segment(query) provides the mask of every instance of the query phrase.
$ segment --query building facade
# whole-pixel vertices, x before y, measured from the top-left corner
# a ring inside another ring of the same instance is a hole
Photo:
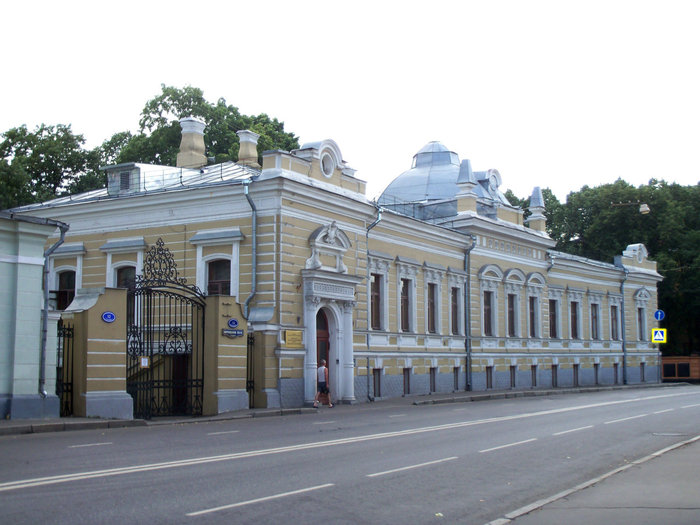
[[[343,160],[339,146],[331,140],[305,144],[298,151],[264,151],[262,167],[257,164],[256,134],[241,131],[241,162],[206,166],[202,139],[203,125],[188,121],[183,133],[180,168],[131,164],[107,166],[108,188],[23,208],[22,213],[58,219],[71,225],[64,244],[51,257],[50,275],[55,309],[66,308],[79,288],[130,288],[144,273],[144,259],[159,241],[171,253],[180,277],[240,312],[207,324],[205,338],[216,338],[223,333],[247,339],[248,355],[228,361],[213,355],[215,369],[241,381],[209,386],[217,400],[209,411],[214,413],[249,407],[294,407],[312,403],[316,390],[316,366],[322,358],[329,363],[331,398],[351,403],[389,397],[466,390],[542,388],[660,381],[660,353],[650,340],[660,278],[643,245],[631,244],[613,265],[557,252],[545,231],[544,206],[539,188],[534,189],[527,224],[522,209],[511,206],[500,191],[501,177],[497,170],[479,172],[439,143],[430,143],[415,155],[413,166],[389,185],[377,203],[366,198],[365,184]],[[226,333],[234,325],[243,329]]]

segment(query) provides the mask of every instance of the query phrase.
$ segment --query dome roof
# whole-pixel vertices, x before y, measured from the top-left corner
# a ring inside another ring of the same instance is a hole
[[[395,202],[419,202],[454,198],[458,189],[456,185],[460,169],[459,156],[439,142],[429,142],[414,155],[412,168],[404,172],[390,183],[379,198],[379,204]]]

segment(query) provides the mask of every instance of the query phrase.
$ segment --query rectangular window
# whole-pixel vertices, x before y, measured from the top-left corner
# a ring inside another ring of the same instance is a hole
[[[411,369],[409,368],[404,368],[403,371],[403,379],[404,395],[409,395],[410,393],[410,383]]]
[[[537,384],[537,370],[538,366],[536,365],[531,365],[531,386],[536,388]]]
[[[553,339],[559,338],[558,331],[558,300],[549,299],[549,337]]]
[[[596,385],[600,384],[599,383],[599,378],[600,364],[598,363],[594,363],[594,380]]]
[[[374,398],[381,398],[381,368],[373,368],[373,378]]]
[[[618,305],[610,305],[610,317],[611,335],[611,339],[615,341],[619,340],[618,311]]]
[[[576,301],[571,301],[570,306],[570,327],[571,339],[580,339],[579,330],[579,303]]]
[[[619,384],[619,363],[614,363],[613,365],[614,371],[613,369],[614,375],[614,384]]]
[[[436,333],[436,310],[437,306],[436,301],[436,291],[437,287],[435,283],[429,283],[428,286],[428,333]]]
[[[460,289],[455,287],[451,288],[451,331],[452,335],[459,335],[459,316],[459,303]]]
[[[578,388],[579,384],[579,364],[573,364],[573,386]]]
[[[371,274],[371,329],[376,330],[381,330],[381,288],[382,276],[378,274]]]
[[[558,365],[554,364],[551,366],[552,382],[552,387],[557,387],[558,385]]]
[[[453,387],[455,391],[459,390],[459,383],[460,367],[454,367],[453,371],[453,375],[454,383]]]
[[[410,316],[409,310],[410,308],[409,296],[410,290],[410,279],[401,279],[401,292],[400,303],[401,325],[401,331],[406,332],[410,331],[409,315]]]
[[[508,326],[508,337],[517,337],[516,322],[516,314],[517,296],[514,294],[508,294],[507,299]]]
[[[591,339],[596,340],[600,340],[599,325],[599,304],[595,303],[591,303]]]
[[[493,387],[493,367],[491,366],[487,366],[486,369],[486,388],[488,389],[492,389]]]
[[[484,336],[494,336],[493,321],[493,292],[489,291],[484,291],[483,296],[483,314]]]
[[[641,363],[640,364],[640,380],[641,382],[645,382],[645,363],[643,362]]]
[[[437,368],[431,367],[430,370],[430,391],[431,393],[436,392],[436,380]]]
[[[647,341],[646,327],[645,308],[639,307],[637,310],[638,337],[638,341]]]
[[[538,301],[537,297],[531,296],[529,298],[529,338],[536,338],[538,335],[538,327],[539,329],[538,320]]]
[[[517,367],[511,364],[510,369],[510,387],[515,389],[516,385],[516,379]]]

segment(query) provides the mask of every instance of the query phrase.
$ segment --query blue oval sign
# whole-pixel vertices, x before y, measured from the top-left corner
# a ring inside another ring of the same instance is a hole
[[[111,323],[115,321],[116,320],[116,316],[113,312],[109,311],[107,311],[102,314],[102,320],[107,323]]]
[[[238,327],[239,323],[237,319],[233,318],[230,318],[227,323],[229,328],[234,329]]]

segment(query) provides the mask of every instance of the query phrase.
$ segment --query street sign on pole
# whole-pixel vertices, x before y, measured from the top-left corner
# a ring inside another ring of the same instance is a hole
[[[654,314],[654,318],[658,321],[662,321],[665,317],[665,313],[664,311],[659,309]]]
[[[667,330],[664,328],[653,328],[652,331],[652,338],[651,343],[667,343]]]

